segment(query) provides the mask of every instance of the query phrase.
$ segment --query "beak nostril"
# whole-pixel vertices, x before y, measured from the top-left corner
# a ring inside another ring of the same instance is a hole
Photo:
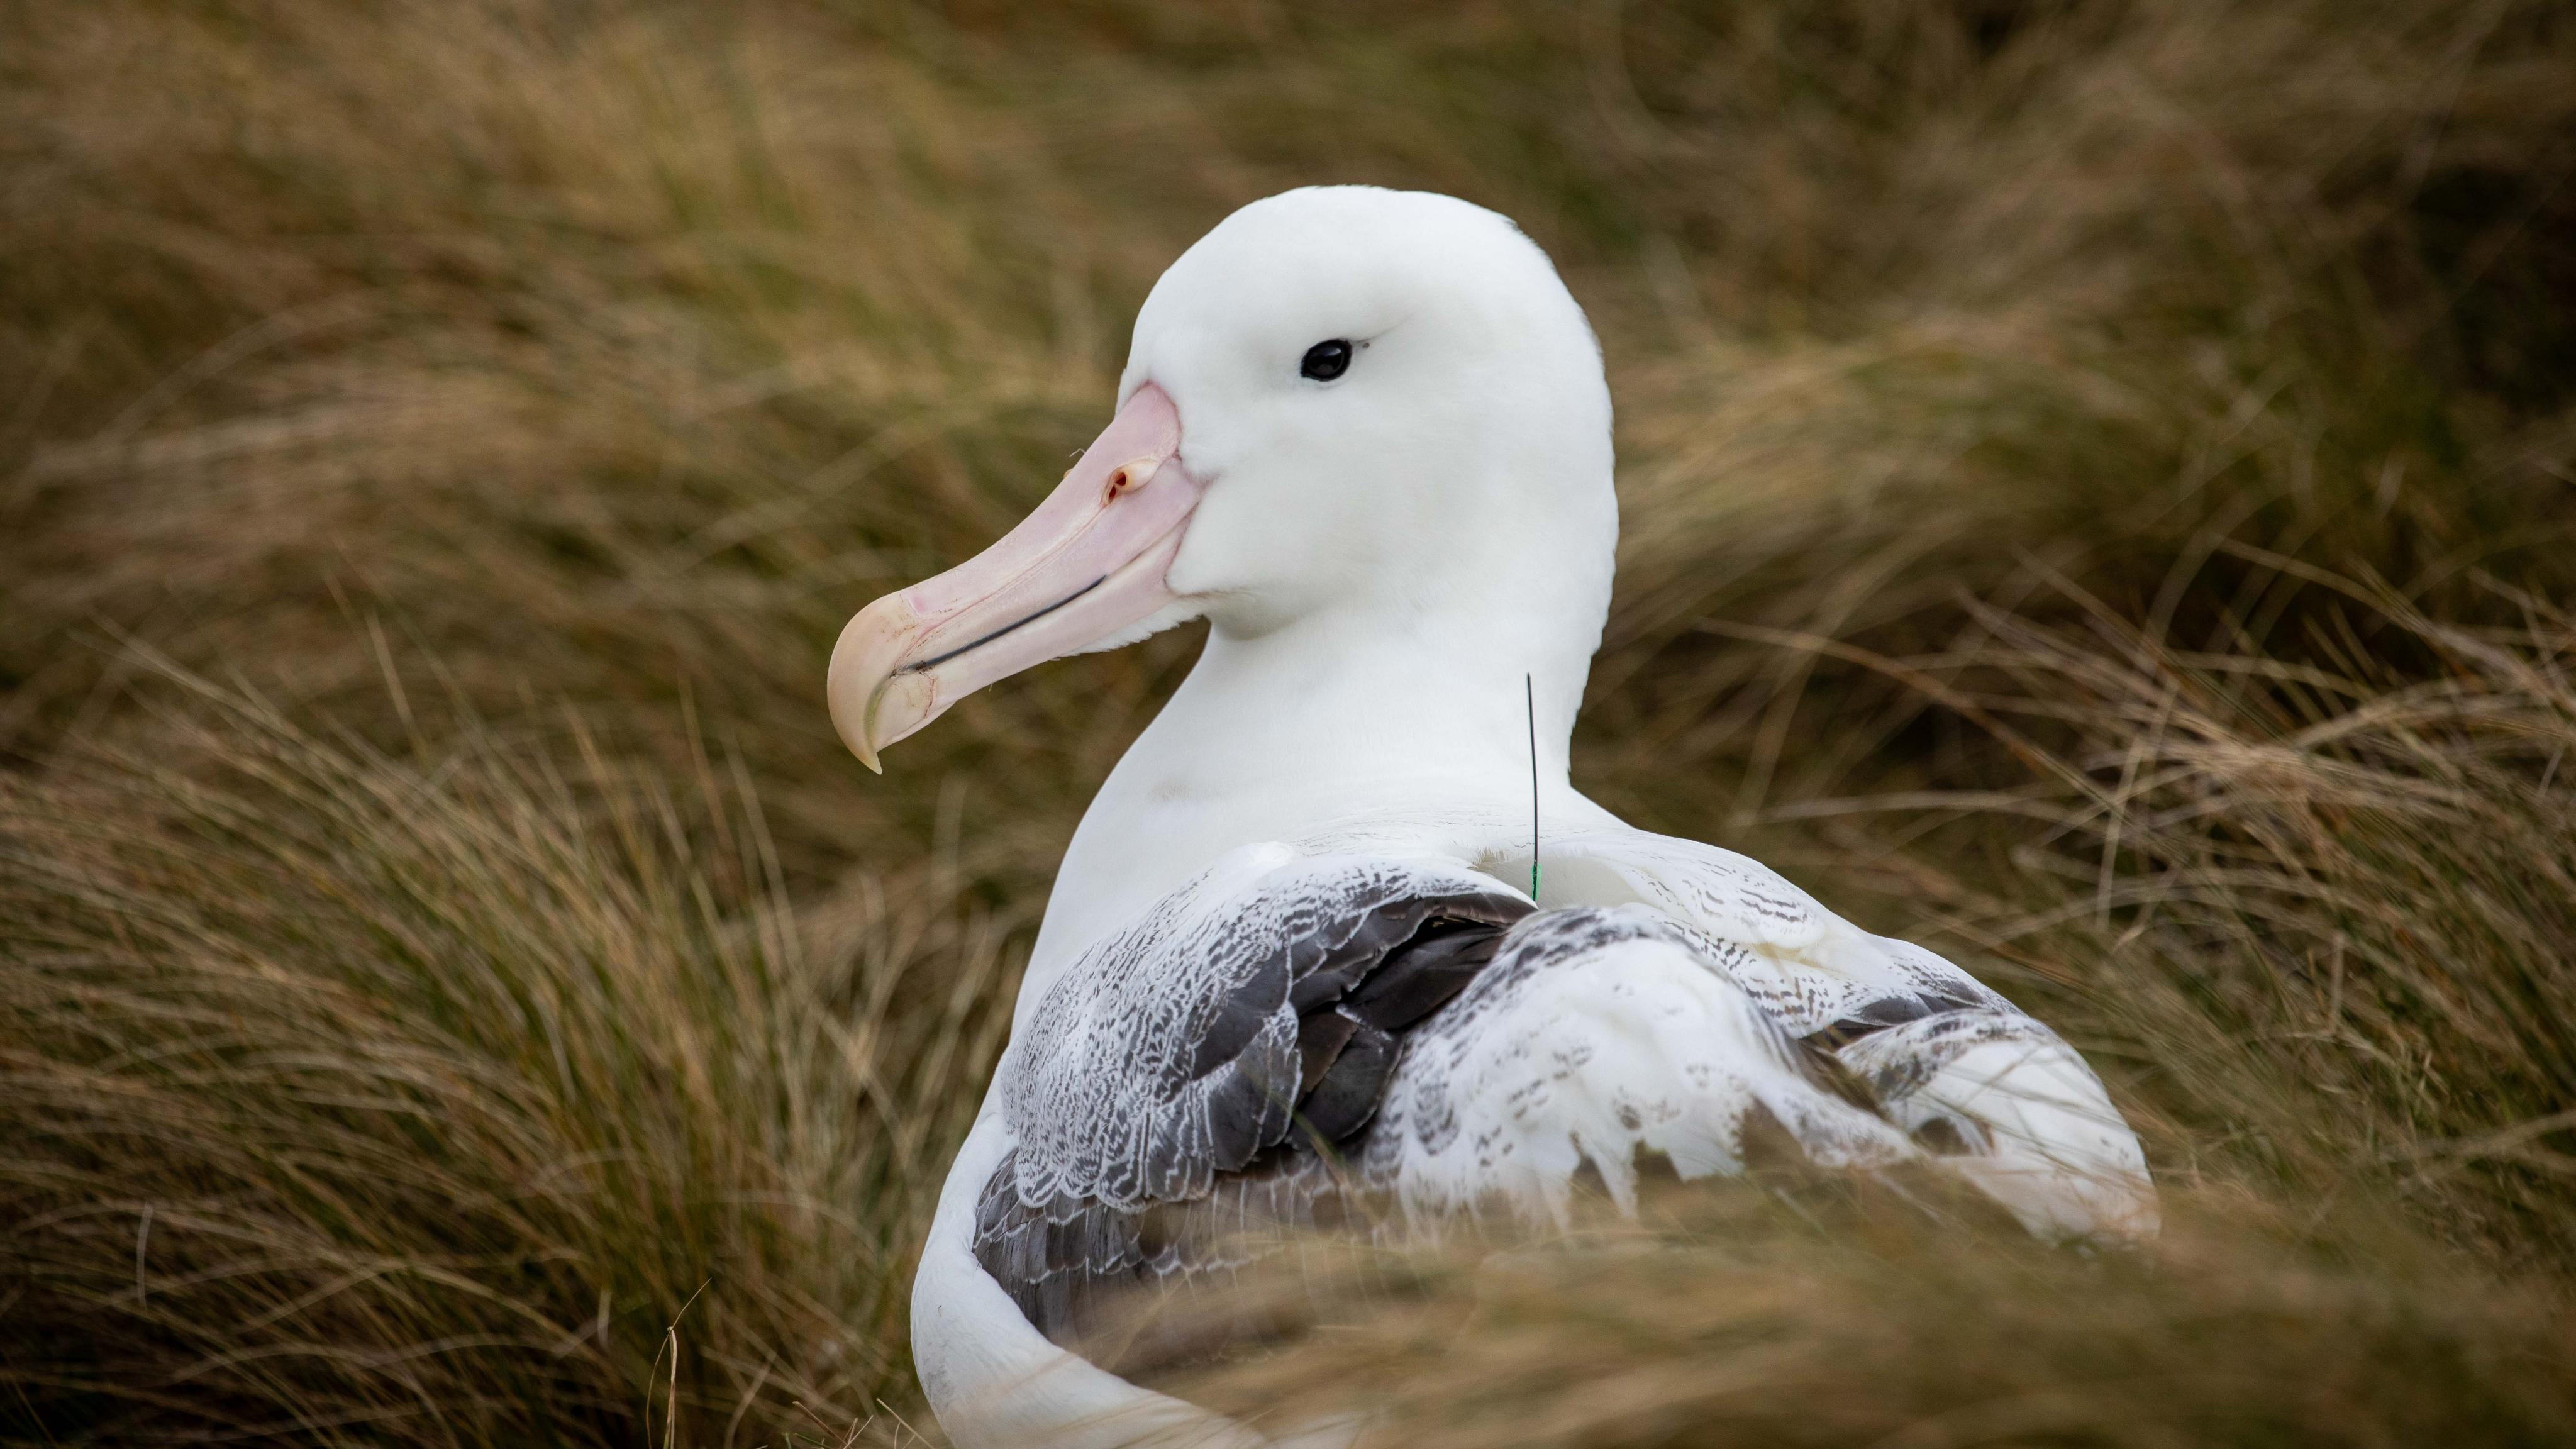
[[[1133,459],[1112,469],[1105,482],[1102,500],[1104,504],[1113,502],[1127,493],[1139,493],[1152,482],[1164,460],[1162,456],[1147,456]]]

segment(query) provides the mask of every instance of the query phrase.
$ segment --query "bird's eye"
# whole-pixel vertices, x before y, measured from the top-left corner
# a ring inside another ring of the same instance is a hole
[[[1306,351],[1302,360],[1300,371],[1302,377],[1319,381],[1331,381],[1343,375],[1350,365],[1354,352],[1353,343],[1343,339],[1332,339],[1315,344]]]

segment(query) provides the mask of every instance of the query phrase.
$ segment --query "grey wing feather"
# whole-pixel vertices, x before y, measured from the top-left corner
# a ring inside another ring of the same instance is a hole
[[[1040,1329],[1060,1338],[1082,1332],[1106,1297],[1131,1287],[1230,1268],[1230,1235],[1305,1226],[1337,1188],[1334,1169],[1312,1146],[1336,1144],[1365,1128],[1397,1061],[1397,1033],[1451,999],[1490,957],[1503,928],[1532,909],[1528,902],[1461,868],[1357,857],[1305,857],[1271,845],[1240,850],[1154,907],[1141,921],[1086,950],[1046,992],[1002,1070],[1001,1105],[1018,1144],[986,1183],[979,1201],[975,1254]]]

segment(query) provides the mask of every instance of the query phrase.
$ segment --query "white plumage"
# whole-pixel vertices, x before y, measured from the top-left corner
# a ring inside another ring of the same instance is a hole
[[[1607,606],[1617,525],[1607,391],[1591,331],[1544,256],[1501,217],[1444,197],[1335,187],[1285,194],[1241,210],[1173,264],[1140,312],[1116,418],[1037,513],[976,561],[871,605],[845,631],[830,680],[834,720],[863,760],[1016,668],[1204,616],[1211,630],[1200,664],[1103,785],[1063,861],[993,1088],[946,1185],[915,1289],[915,1357],[941,1422],[960,1445],[1277,1442],[1120,1379],[1064,1347],[1105,1294],[1222,1279],[1248,1225],[1299,1226],[1327,1202],[1365,1195],[1421,1233],[1473,1212],[1561,1217],[1586,1166],[1628,1207],[1639,1153],[1659,1154],[1684,1178],[1737,1171],[1756,1122],[1829,1168],[1921,1161],[1958,1174],[2049,1237],[2152,1232],[2155,1208],[2139,1146],[2078,1054],[1988,988],[1919,946],[1862,933],[1753,860],[1629,828],[1567,780],[1567,743]],[[1529,899],[1531,792],[1536,789],[1545,895]]]
[[[1887,1165],[1915,1155],[1905,1137],[1882,1120],[1823,1091],[1798,1064],[1796,1043],[1741,987],[1694,952],[1667,921],[1640,906],[1552,913],[1545,928],[1513,944],[1459,1000],[1413,1037],[1369,1141],[1367,1165],[1389,1179],[1410,1221],[1435,1233],[1443,1219],[1502,1200],[1564,1220],[1575,1175],[1588,1160],[1622,1209],[1634,1210],[1638,1153],[1660,1153],[1684,1180],[1741,1170],[1746,1129],[1758,1110],[1780,1123],[1820,1166],[1847,1167]]]

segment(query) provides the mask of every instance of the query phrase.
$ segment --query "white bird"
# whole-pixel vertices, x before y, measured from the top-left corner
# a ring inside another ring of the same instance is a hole
[[[1445,196],[1339,186],[1294,191],[1241,208],[1175,261],[1138,313],[1114,418],[1042,506],[981,556],[865,608],[841,635],[828,690],[837,730],[865,763],[972,691],[1047,658],[1122,645],[1194,617],[1210,622],[1202,658],[1094,798],[1061,865],[1014,1013],[1012,1039],[942,1194],[914,1288],[912,1342],[927,1397],[960,1446],[1275,1442],[1115,1375],[1075,1351],[1097,1305],[1137,1286],[1216,1281],[1235,1263],[1226,1226],[1306,1223],[1340,1195],[1365,1194],[1408,1224],[1503,1204],[1538,1222],[1560,1214],[1585,1167],[1626,1207],[1639,1155],[1660,1153],[1683,1178],[1738,1170],[1747,1126],[1766,1118],[1818,1164],[1863,1167],[1917,1158],[1966,1178],[2043,1235],[2121,1237],[2153,1232],[2156,1210],[2140,1146],[2078,1054],[1992,991],[1922,947],[1861,932],[1750,858],[1625,826],[1569,783],[1568,741],[1609,604],[1617,530],[1610,401],[1596,338],[1544,253],[1500,215]],[[1531,896],[1533,795],[1543,876]]]

